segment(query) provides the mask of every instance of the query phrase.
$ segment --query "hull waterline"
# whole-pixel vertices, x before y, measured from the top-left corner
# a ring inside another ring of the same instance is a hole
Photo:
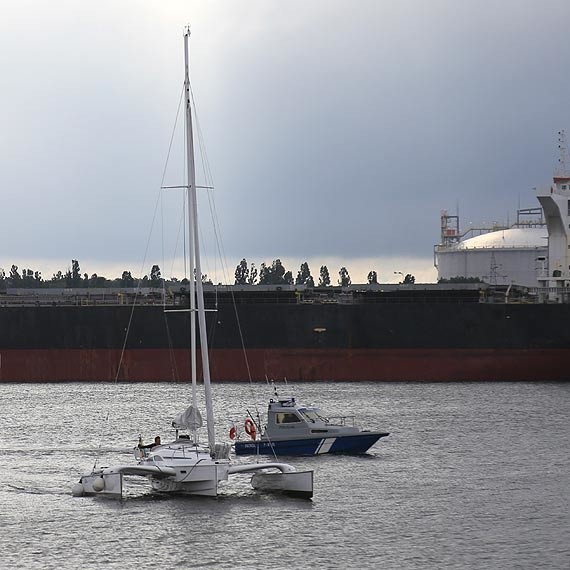
[[[303,438],[269,442],[264,440],[248,441],[237,441],[234,448],[236,455],[252,455],[256,454],[286,456],[306,456],[326,454],[360,454],[365,453],[382,437],[388,436],[388,433],[368,432],[363,432],[357,435],[316,438]]]
[[[253,381],[265,381],[266,377],[275,378],[286,378],[297,381],[529,381],[537,380],[565,381],[570,378],[567,364],[570,359],[570,348],[564,349],[295,349],[251,349],[247,354]],[[0,354],[0,382],[64,382],[83,381],[90,382],[119,380],[125,382],[188,381],[190,375],[188,351],[180,349],[129,349],[125,352],[121,369],[117,377],[117,365],[120,360],[120,350],[116,349],[1,349]],[[210,350],[212,381],[246,381],[248,373],[241,349],[214,349]],[[179,372],[173,377],[172,370]]]

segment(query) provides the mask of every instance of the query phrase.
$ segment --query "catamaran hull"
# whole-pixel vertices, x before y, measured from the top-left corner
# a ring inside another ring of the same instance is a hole
[[[265,492],[278,493],[309,499],[313,496],[313,471],[297,471],[288,464],[268,463],[262,464],[257,463],[232,466],[228,464],[204,465],[195,465],[188,470],[179,468],[137,465],[131,466],[126,465],[95,470],[82,476],[79,482],[72,487],[72,495],[77,496],[97,496],[118,499],[123,497],[123,475],[136,475],[148,478],[154,491],[163,493],[213,497],[217,497],[219,481],[227,481],[229,474],[252,473],[251,484],[254,489]],[[279,469],[279,472],[268,472],[267,469]]]
[[[330,453],[347,454],[355,454],[364,453],[382,437],[389,435],[388,433],[371,432],[355,435],[319,438],[280,440],[271,442],[262,440],[252,441],[236,441],[235,446],[235,455],[253,455],[257,454],[285,456],[306,456]]]
[[[218,485],[220,481],[226,481],[228,478],[228,465],[198,465],[185,470],[177,469],[177,473],[176,478],[151,478],[151,485],[153,490],[162,493],[187,494],[201,496],[216,497],[218,492]]]
[[[92,472],[82,476],[79,483],[72,489],[72,493],[77,496],[102,496],[121,499],[123,491],[123,475],[144,477],[148,479],[153,490],[159,492],[216,497],[219,482],[228,480],[229,464],[199,465],[193,465],[173,468],[173,467],[146,466],[141,464],[131,466],[124,465],[103,469],[97,469]]]
[[[121,498],[123,489],[123,478],[122,473],[115,473],[105,474],[101,469],[88,474],[83,475],[78,483],[72,488],[72,493],[77,496],[99,496],[113,498]]]
[[[256,473],[252,476],[251,483],[252,487],[257,490],[274,493],[282,493],[291,496],[308,499],[312,498],[313,494],[313,471],[296,471],[292,472],[284,472],[276,473],[260,472]]]

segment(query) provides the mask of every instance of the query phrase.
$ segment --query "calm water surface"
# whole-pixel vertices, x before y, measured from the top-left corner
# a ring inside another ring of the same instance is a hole
[[[377,383],[299,384],[281,392],[293,392],[302,402],[319,404],[328,414],[356,413],[362,426],[390,430],[391,435],[377,443],[366,456],[328,456],[288,459],[298,467],[315,469],[315,497],[310,501],[258,494],[250,488],[247,478],[230,479],[217,499],[159,497],[137,480],[129,481],[127,497],[122,501],[71,497],[71,485],[98,460],[99,465],[132,460],[131,450],[141,432],[147,442],[157,434],[168,440],[172,415],[186,407],[190,395],[187,385],[157,384],[132,385],[88,384],[1,384],[0,475],[0,568],[257,568],[395,568],[400,569],[427,568],[570,568],[570,384],[546,383]],[[217,432],[225,440],[232,420],[243,421],[246,408],[264,410],[269,388],[244,384],[215,384]]]

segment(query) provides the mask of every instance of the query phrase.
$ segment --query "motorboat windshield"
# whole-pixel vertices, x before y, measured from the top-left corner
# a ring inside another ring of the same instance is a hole
[[[313,423],[318,422],[322,422],[327,423],[328,419],[324,417],[319,414],[319,410],[316,408],[300,408],[299,411],[305,419]]]

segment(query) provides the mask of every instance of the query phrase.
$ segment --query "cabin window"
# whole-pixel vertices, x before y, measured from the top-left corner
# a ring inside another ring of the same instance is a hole
[[[305,418],[314,423],[315,422],[322,419],[315,411],[311,410],[304,410],[300,412],[305,416]]]
[[[567,185],[562,185],[561,188],[562,190],[566,190],[567,189]]]
[[[301,422],[301,420],[296,414],[292,413],[276,413],[276,423],[280,424],[289,423]]]
[[[568,200],[568,214],[570,217],[570,200]]]

